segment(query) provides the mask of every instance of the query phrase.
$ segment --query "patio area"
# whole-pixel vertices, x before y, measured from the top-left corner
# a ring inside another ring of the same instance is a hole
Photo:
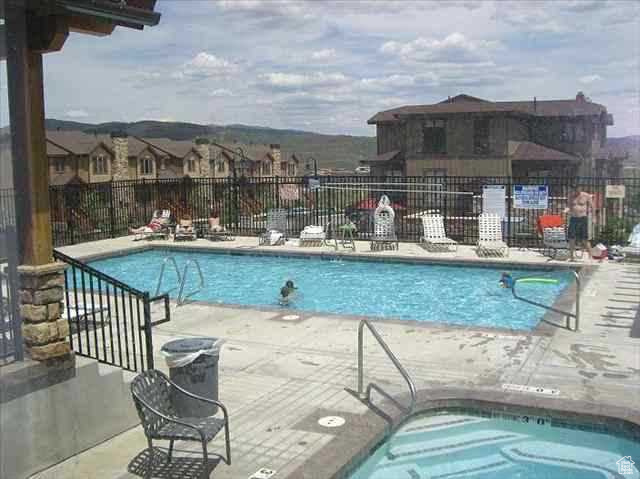
[[[349,317],[295,312],[300,318],[289,319],[286,312],[194,303],[173,307],[171,321],[153,328],[155,366],[167,369],[159,347],[172,339],[203,336],[221,337],[227,340],[220,357],[220,400],[229,408],[233,465],[217,464],[210,477],[248,479],[262,467],[276,471],[276,478],[312,478],[329,477],[344,465],[344,459],[335,459],[338,448],[351,447],[341,455],[355,454],[386,423],[381,419],[363,425],[363,416],[369,409],[348,390],[356,389],[357,320]],[[589,261],[589,278],[582,293],[582,315],[579,333],[553,327],[550,334],[496,331],[417,323],[375,320],[375,326],[425,395],[440,388],[460,388],[515,401],[536,396],[529,393],[505,392],[504,383],[558,389],[559,395],[545,398],[546,404],[555,404],[564,409],[571,407],[570,399],[592,404],[595,411],[606,411],[607,406],[622,408],[636,418],[640,411],[640,339],[630,333],[639,329],[640,265]],[[146,471],[146,438],[140,426],[38,474],[36,478],[143,478]],[[200,240],[181,245],[163,241],[133,242],[127,237],[60,248],[64,253],[80,259],[148,247],[221,248],[278,253],[337,254],[332,248],[258,247],[256,238],[239,238],[231,243]],[[401,243],[399,251],[369,252],[368,243],[357,243],[355,253],[341,250],[338,254],[466,263],[568,266],[567,262],[548,261],[536,251],[512,249],[508,258],[478,258],[471,247],[461,246],[456,253],[429,253],[415,244]],[[380,347],[367,336],[365,355],[365,382],[373,381],[394,394],[406,393],[406,385]],[[194,442],[187,447],[194,452],[184,455],[185,444],[176,444],[176,458],[170,467],[158,460],[152,477],[198,478],[200,463],[199,447]],[[339,416],[346,418],[345,426],[333,429],[318,426],[318,417]],[[215,438],[209,449],[212,456],[224,450],[222,438]]]

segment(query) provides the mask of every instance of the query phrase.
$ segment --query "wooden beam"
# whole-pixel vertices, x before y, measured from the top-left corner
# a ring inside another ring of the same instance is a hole
[[[16,194],[16,224],[18,236],[18,259],[20,264],[37,266],[52,262],[52,240],[48,183],[48,165],[45,140],[43,74],[42,53],[33,50],[29,45],[29,18],[25,9],[8,5],[6,14],[7,44],[11,46],[7,50],[7,64],[10,122],[12,137],[13,177]]]
[[[69,34],[69,30],[66,17],[58,15],[39,16],[28,11],[27,16],[28,46],[30,50],[39,53],[44,53],[55,52],[61,50]]]
[[[105,19],[101,18],[78,15],[72,15],[67,18],[68,27],[70,31],[98,36],[106,36],[111,34],[115,28],[115,24]]]

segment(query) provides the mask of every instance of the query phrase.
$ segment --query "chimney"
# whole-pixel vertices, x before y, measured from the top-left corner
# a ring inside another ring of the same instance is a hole
[[[279,174],[282,174],[281,169],[281,149],[280,144],[270,144],[270,153],[274,161],[273,175]]]
[[[534,95],[533,105],[534,113],[537,111],[537,99]]]
[[[114,152],[114,158],[112,166],[112,181],[129,180],[128,147],[128,136],[126,132],[122,131],[115,131],[110,134],[112,139]]]
[[[215,171],[212,172],[210,168],[210,141],[206,138],[196,138],[195,142],[197,151],[198,151],[201,157],[200,164],[200,168],[201,176],[205,177],[209,177],[214,176]]]
[[[585,100],[585,96],[583,92],[581,91],[579,91],[576,96],[576,101],[579,102],[583,103],[587,100]]]

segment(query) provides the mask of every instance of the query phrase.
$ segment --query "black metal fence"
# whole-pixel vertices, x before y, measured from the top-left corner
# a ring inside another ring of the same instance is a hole
[[[129,228],[147,224],[155,209],[170,209],[175,220],[187,216],[204,227],[212,210],[218,211],[224,225],[238,235],[256,235],[265,229],[266,211],[277,207],[288,209],[288,234],[295,237],[306,225],[351,220],[357,225],[359,239],[367,239],[373,230],[373,212],[381,195],[388,195],[396,212],[396,229],[400,241],[419,241],[422,234],[420,215],[428,211],[443,214],[448,235],[462,243],[473,244],[477,239],[477,217],[482,211],[483,186],[504,184],[506,193],[504,227],[505,240],[512,246],[536,246],[541,242],[535,226],[541,214],[562,214],[568,205],[567,196],[572,185],[593,194],[595,208],[591,217],[591,239],[609,244],[624,242],[632,226],[640,221],[640,178],[581,178],[443,177],[319,177],[317,182],[305,177],[281,178],[214,178],[128,181],[51,187],[53,233],[55,245],[63,245],[127,235]],[[547,185],[549,189],[548,206],[543,210],[515,208],[513,193],[514,185]],[[607,185],[625,185],[625,199],[607,198]]]
[[[89,357],[104,363],[120,367],[135,372],[154,368],[152,334],[152,325],[169,320],[169,298],[167,294],[151,298],[148,292],[142,292],[54,249],[54,258],[67,264],[65,272],[65,290],[63,314],[69,321],[71,348],[79,355]],[[153,304],[160,301],[164,304],[164,318],[153,323],[151,309]]]
[[[17,262],[16,237],[15,191],[11,189],[0,189],[0,357],[1,361],[21,360],[23,356],[23,345],[21,333],[21,323],[19,313],[17,289]]]

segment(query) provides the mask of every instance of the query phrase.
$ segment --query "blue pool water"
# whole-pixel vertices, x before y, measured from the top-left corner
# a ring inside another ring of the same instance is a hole
[[[349,479],[512,479],[639,479],[640,444],[617,436],[555,426],[552,419],[523,416],[512,416],[508,419],[487,418],[468,414],[445,413],[436,415],[418,417],[407,423],[382,445],[351,475]],[[628,469],[617,469],[625,465],[617,461],[629,456],[636,464],[627,463]]]
[[[386,262],[330,260],[317,258],[301,258],[152,250],[134,254],[95,261],[91,265],[137,288],[154,294],[163,259],[168,255],[174,256],[181,270],[187,259],[197,259],[205,276],[206,288],[190,299],[221,303],[278,307],[278,292],[287,279],[292,279],[299,289],[296,299],[285,308],[295,310],[360,315],[378,318],[389,318],[452,323],[456,324],[528,330],[534,328],[544,314],[544,309],[513,299],[511,291],[498,287],[501,271],[497,269]],[[510,270],[514,277],[527,276],[549,277],[558,279],[558,284],[519,284],[519,294],[550,305],[570,281],[571,276],[567,272]],[[163,291],[176,285],[176,274],[168,267]],[[185,290],[193,290],[197,274],[192,274]]]

